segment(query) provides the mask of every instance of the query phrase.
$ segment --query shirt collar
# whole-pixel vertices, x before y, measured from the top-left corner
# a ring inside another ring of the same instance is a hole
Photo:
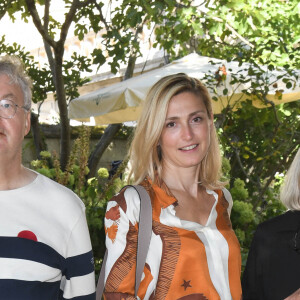
[[[159,184],[157,183],[153,183],[151,179],[149,178],[147,178],[147,179],[153,190],[162,208],[165,208],[171,205],[177,206],[178,202],[176,198],[173,196],[171,192],[167,186],[163,181]]]

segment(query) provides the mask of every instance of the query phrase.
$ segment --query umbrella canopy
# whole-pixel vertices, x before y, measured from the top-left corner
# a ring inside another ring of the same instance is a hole
[[[240,101],[250,97],[241,92],[250,87],[250,82],[246,80],[242,83],[231,85],[231,78],[230,73],[237,74],[246,78],[247,74],[247,69],[251,66],[247,64],[240,65],[236,62],[228,62],[203,56],[193,53],[162,67],[132,78],[92,92],[72,100],[69,105],[69,118],[84,122],[90,121],[90,117],[94,117],[96,124],[111,124],[137,120],[139,116],[143,102],[150,88],[161,78],[165,76],[181,72],[202,80],[207,73],[213,75],[218,71],[220,66],[224,64],[228,73],[225,80],[213,89],[209,89],[212,96],[217,96],[219,100],[213,102],[213,109],[214,113],[220,113],[228,104],[233,105]],[[284,74],[277,71],[270,71],[265,67],[266,79],[271,85],[267,98],[277,104],[285,102],[295,101],[300,99],[300,91],[299,82],[295,85],[294,89],[287,89],[285,84],[281,79],[277,81],[277,77]],[[259,107],[263,107],[262,101],[253,98],[253,105]],[[228,91],[225,96],[221,96],[225,87]],[[281,97],[278,97],[278,92]],[[276,82],[276,85],[272,84]]]

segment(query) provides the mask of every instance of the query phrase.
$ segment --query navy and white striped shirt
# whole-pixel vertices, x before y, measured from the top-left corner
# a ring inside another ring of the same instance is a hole
[[[42,175],[38,174],[33,182],[23,187],[14,190],[0,191],[0,299],[11,300],[53,300],[58,299],[95,300],[95,283],[93,258],[91,244],[86,221],[84,204],[72,191]]]

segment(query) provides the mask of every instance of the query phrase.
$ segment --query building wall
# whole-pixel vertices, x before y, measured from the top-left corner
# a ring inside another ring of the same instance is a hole
[[[128,144],[127,140],[119,139],[114,139],[104,153],[97,167],[104,167],[110,170],[112,161],[120,160],[124,159],[127,153],[128,149]],[[34,147],[32,138],[25,138],[23,144],[23,163],[25,167],[30,167],[30,162],[37,159]],[[51,152],[54,150],[59,154],[60,144],[59,139],[53,138],[47,138],[46,141],[48,147],[48,151]],[[99,140],[91,140],[90,149],[92,150],[98,141]]]

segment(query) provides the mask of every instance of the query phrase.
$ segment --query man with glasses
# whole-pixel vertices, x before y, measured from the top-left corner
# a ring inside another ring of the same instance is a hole
[[[95,283],[92,250],[85,215],[85,208],[80,199],[70,190],[22,165],[22,144],[24,137],[30,129],[31,89],[31,81],[25,73],[20,62],[16,57],[0,57],[0,299],[11,300],[40,300],[73,299],[87,300],[95,299]]]

